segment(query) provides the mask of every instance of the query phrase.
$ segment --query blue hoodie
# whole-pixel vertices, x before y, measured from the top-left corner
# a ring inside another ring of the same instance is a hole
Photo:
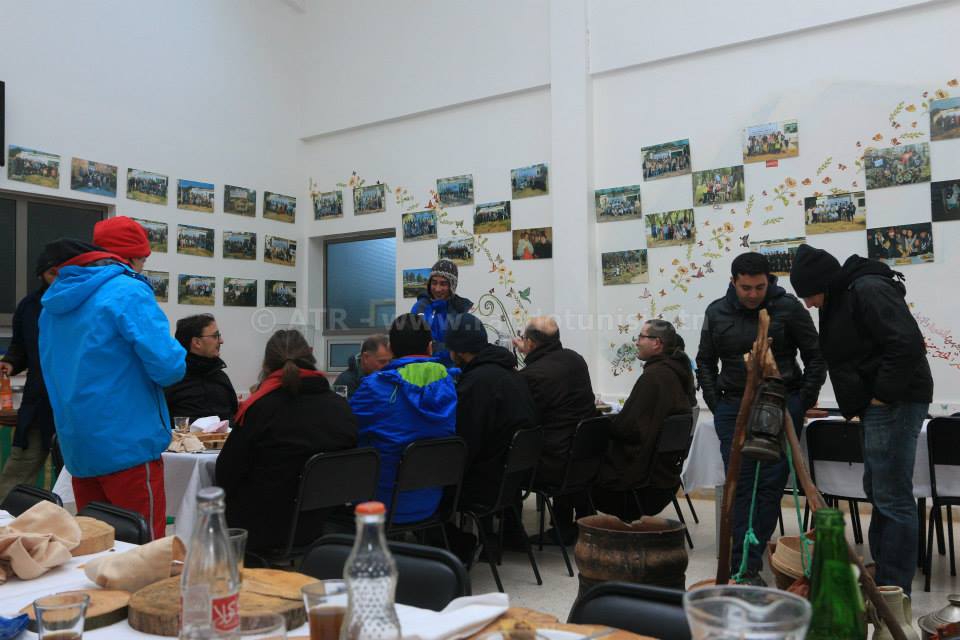
[[[77,478],[103,476],[158,459],[171,441],[170,420],[162,388],[181,380],[185,373],[185,349],[170,336],[168,320],[156,303],[149,282],[124,264],[112,263],[101,266],[69,266],[60,270],[58,277],[42,298],[43,310],[40,317],[40,357],[44,377],[55,418],[59,442],[67,469]]]

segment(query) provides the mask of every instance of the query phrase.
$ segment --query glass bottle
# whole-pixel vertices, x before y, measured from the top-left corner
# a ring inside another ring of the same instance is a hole
[[[849,556],[844,532],[845,526],[843,514],[837,509],[821,508],[815,512],[814,521],[816,538],[811,579],[811,595],[812,615],[807,640],[860,640],[866,638],[866,619],[863,598]]]
[[[402,637],[394,603],[397,580],[397,569],[386,543],[384,528],[385,506],[379,502],[365,502],[355,508],[357,528],[355,543],[345,565],[344,576],[348,589],[348,605],[346,617],[341,628],[340,640],[398,640]]]
[[[197,495],[198,517],[193,530],[181,580],[181,640],[238,638],[240,622],[239,601],[240,580],[237,561],[234,557],[227,538],[224,511],[224,490],[219,487],[206,487],[199,490]]]

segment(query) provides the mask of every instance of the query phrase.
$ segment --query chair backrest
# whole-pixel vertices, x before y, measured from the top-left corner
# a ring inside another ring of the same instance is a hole
[[[396,603],[439,611],[455,598],[471,595],[471,583],[463,564],[457,557],[444,549],[408,543],[387,542],[397,567],[398,575]],[[354,536],[340,534],[323,536],[309,548],[303,557],[298,571],[318,579],[339,579],[343,577],[344,567],[354,543]]]
[[[142,514],[110,504],[102,502],[91,502],[78,512],[77,516],[85,516],[97,519],[113,526],[115,530],[115,539],[121,541],[133,544],[142,545],[151,541],[152,535],[149,527]]]
[[[853,422],[830,420],[815,420],[808,425],[806,439],[808,456],[811,476],[815,483],[815,461],[822,461],[856,463],[863,463],[863,425],[859,422]]]
[[[692,414],[679,414],[667,416],[659,434],[656,449],[658,453],[674,453],[681,454],[682,458],[686,458],[692,439],[694,420]]]
[[[593,482],[598,474],[609,444],[610,430],[610,418],[606,415],[583,420],[577,425],[569,453],[564,478],[561,489],[566,491],[575,488],[588,486]]]
[[[926,429],[928,452],[928,461],[932,493],[933,497],[939,497],[937,486],[936,471],[936,465],[949,466],[960,466],[960,417],[942,417],[932,419],[928,424]]]
[[[498,496],[493,508],[498,509],[513,505],[519,492],[531,489],[543,444],[543,432],[540,427],[518,430],[514,435],[507,455]]]
[[[55,476],[59,477],[59,475],[64,466],[64,461],[56,433],[53,433],[51,440],[51,457],[54,469]]]
[[[61,498],[55,493],[40,488],[25,484],[18,484],[11,490],[0,504],[0,509],[4,510],[16,517],[20,515],[31,507],[40,502],[45,501],[52,502],[62,507],[63,505]]]
[[[467,446],[463,438],[453,437],[419,440],[408,445],[404,451],[399,464],[391,504],[396,506],[400,492],[431,488],[441,488],[445,490],[445,498],[434,517],[444,519],[456,511],[467,457]],[[395,509],[390,509],[388,515],[388,529]]]
[[[666,640],[689,640],[691,635],[682,604],[683,591],[657,586],[613,581],[602,583],[593,587],[577,599],[571,609],[567,622],[573,624],[605,625],[646,636],[650,636]]]

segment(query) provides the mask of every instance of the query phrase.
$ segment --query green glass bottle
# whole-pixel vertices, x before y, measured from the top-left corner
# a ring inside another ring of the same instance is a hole
[[[806,640],[864,640],[867,634],[865,608],[858,582],[849,558],[844,532],[845,525],[843,515],[839,510],[822,508],[815,513],[814,520],[816,538],[811,579],[811,593],[812,617]]]

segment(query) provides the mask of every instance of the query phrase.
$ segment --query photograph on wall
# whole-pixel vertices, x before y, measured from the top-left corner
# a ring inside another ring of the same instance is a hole
[[[552,259],[552,226],[543,228],[516,229],[512,230],[512,247],[514,260],[523,260]]]
[[[805,221],[805,228],[807,235],[853,231],[862,231],[866,229],[866,214],[865,191],[825,194],[818,196],[804,198]]]
[[[214,213],[214,185],[210,183],[201,182],[183,179],[178,179],[177,184],[177,208],[187,210],[209,213]]]
[[[743,201],[745,199],[744,170],[743,165],[695,172],[693,176],[693,194],[694,206],[714,205],[718,206],[724,204]]]
[[[223,282],[223,306],[248,307],[257,307],[257,279],[224,277]]]
[[[264,257],[264,262],[293,267],[296,263],[297,241],[285,238],[267,235],[265,236]]]
[[[452,261],[459,266],[470,266],[474,264],[474,245],[472,236],[467,237],[458,236],[438,240],[438,255],[439,259],[447,259]]]
[[[292,196],[283,195],[266,191],[264,193],[263,217],[269,219],[275,220],[288,223],[295,223],[296,211],[296,198]]]
[[[511,214],[510,201],[503,201],[476,205],[474,215],[474,234],[486,234],[504,232],[509,232],[511,229]]]
[[[647,248],[655,248],[673,246],[693,243],[696,239],[694,209],[684,209],[645,215],[645,231]]]
[[[255,217],[256,213],[256,190],[230,185],[224,185],[224,192],[223,211],[227,213],[249,217]]]
[[[404,269],[402,272],[402,284],[403,298],[416,298],[420,292],[426,289],[431,272],[431,268],[417,268],[413,269]]]
[[[750,126],[743,130],[743,159],[744,163],[762,162],[796,157],[799,153],[798,120],[783,121]]]
[[[143,274],[147,279],[153,291],[156,301],[165,303],[168,302],[169,272],[163,271],[158,271],[144,270]]]
[[[960,220],[960,180],[949,180],[945,181],[931,182],[932,218],[932,222],[939,222]]]
[[[127,183],[126,198],[152,204],[166,205],[168,200],[168,188],[169,178],[163,175],[143,170],[129,168],[127,172]]]
[[[8,179],[51,188],[59,188],[60,166],[60,156],[46,152],[10,145],[8,152],[8,160],[7,175]]]
[[[342,191],[336,189],[336,191],[316,193],[312,196],[315,218],[315,220],[319,220],[333,218],[338,218],[343,216],[343,198]]]
[[[296,297],[297,285],[296,281],[270,280],[265,280],[265,306],[270,307],[296,307]]]
[[[548,168],[547,164],[538,164],[511,170],[511,180],[512,198],[515,199],[539,196],[548,194]]]
[[[178,304],[202,305],[213,306],[215,301],[215,278],[210,276],[180,274],[178,278]]]
[[[405,213],[402,216],[402,222],[403,240],[407,241],[433,239],[437,239],[437,214],[433,211],[421,211],[417,212]]]
[[[437,179],[437,191],[441,204],[448,206],[456,206],[474,204],[474,184],[472,175],[462,175],[447,178]]]
[[[767,257],[772,274],[785,277],[789,275],[797,250],[802,243],[806,242],[806,238],[801,237],[796,238],[750,242],[750,247],[752,251],[760,253]]]
[[[648,283],[649,279],[647,256],[647,250],[643,249],[601,253],[601,262],[604,286],[612,285]]]
[[[683,139],[641,148],[643,163],[643,180],[651,180],[691,174],[690,153],[689,139]]]
[[[930,133],[932,141],[943,140],[960,137],[960,97],[953,97],[944,99],[931,101],[929,109],[930,117]]]
[[[931,222],[920,223],[867,229],[868,258],[884,261],[889,265],[896,266],[934,262],[934,251]]]
[[[223,258],[247,260],[255,260],[257,248],[257,234],[253,232],[224,230],[222,234],[223,238]]]
[[[181,254],[212,258],[214,255],[214,229],[185,225],[178,225],[177,230],[177,252]]]
[[[166,223],[135,218],[131,218],[142,226],[147,235],[150,246],[151,252],[168,253],[168,224]]]
[[[372,185],[364,186],[354,188],[353,193],[354,214],[358,215],[382,212],[386,211],[386,189],[384,184],[376,184]]]
[[[596,218],[598,222],[617,221],[642,218],[640,185],[618,187],[595,190],[595,202]]]
[[[869,149],[865,151],[863,162],[865,168],[867,189],[877,189],[931,181],[931,175],[929,143],[924,143],[905,145],[880,149]]]
[[[117,166],[73,157],[71,163],[71,190],[84,192],[107,197],[116,197],[117,187]]]

